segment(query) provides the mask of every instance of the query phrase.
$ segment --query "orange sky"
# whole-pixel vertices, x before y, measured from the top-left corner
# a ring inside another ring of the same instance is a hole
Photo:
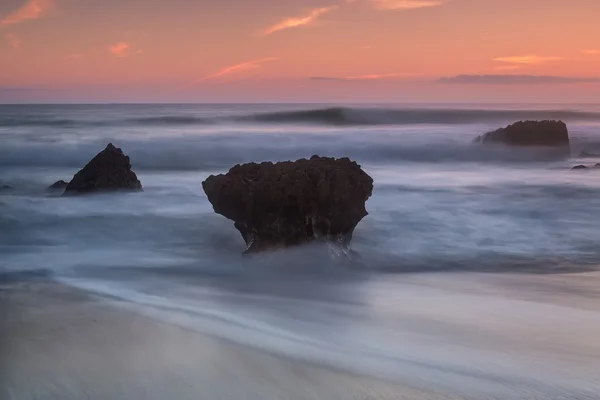
[[[75,101],[325,101],[371,102],[376,101],[418,102],[425,101],[600,101],[600,0],[209,0],[1,0],[0,5],[0,101]]]

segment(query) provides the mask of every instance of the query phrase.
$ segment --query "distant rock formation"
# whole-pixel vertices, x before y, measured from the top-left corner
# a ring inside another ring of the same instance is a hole
[[[94,157],[84,168],[77,173],[66,187],[64,195],[86,194],[101,191],[134,190],[142,190],[142,186],[135,173],[131,169],[130,158],[124,154],[120,148],[117,148],[110,142],[105,149]]]
[[[513,146],[531,147],[533,146],[557,148],[566,154],[570,156],[570,144],[568,130],[566,124],[561,121],[553,121],[545,120],[543,121],[520,121],[506,127],[487,133],[478,137],[475,141],[485,144],[496,143]]]
[[[589,153],[585,151],[582,151],[579,156],[579,158],[596,158],[600,157],[600,154],[593,153]]]
[[[309,159],[274,163],[270,162],[236,165],[225,175],[210,176],[201,184],[216,213],[220,214],[233,221],[235,227],[239,230],[247,245],[246,252],[256,252],[301,244],[316,240],[323,240],[338,245],[347,255],[354,228],[367,214],[365,203],[372,193],[373,180],[358,164],[346,158],[339,159],[314,156]]]
[[[577,165],[571,168],[573,170],[581,170],[593,168],[596,169],[600,168],[600,163],[596,163],[593,167],[589,167],[585,165]]]
[[[69,183],[62,180],[60,180],[48,187],[48,189],[53,190],[65,190]]]
[[[11,191],[14,189],[9,185],[8,185],[4,184],[6,185],[1,185],[0,187],[0,191]]]

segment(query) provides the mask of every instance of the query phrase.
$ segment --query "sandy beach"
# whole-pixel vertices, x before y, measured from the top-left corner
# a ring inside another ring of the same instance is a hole
[[[479,399],[484,393],[488,399],[599,399],[594,370],[598,363],[597,327],[594,322],[599,308],[596,284],[599,274],[595,273],[527,276],[495,276],[487,282],[485,277],[458,275],[444,278],[449,289],[455,284],[460,289],[471,280],[476,292],[516,299],[522,304],[543,304],[589,315],[588,322],[581,326],[559,325],[543,319],[533,325],[511,326],[507,315],[499,316],[505,321],[495,326],[482,315],[471,320],[467,306],[460,332],[446,328],[445,339],[437,344],[441,368],[412,365],[422,371],[420,376],[410,369],[396,371],[398,379],[379,378],[335,369],[323,364],[302,361],[249,347],[161,321],[134,311],[121,300],[98,296],[37,276],[5,280],[0,286],[1,327],[0,336],[0,398],[9,400],[48,399],[380,399]],[[441,369],[444,353],[452,345],[463,349],[462,370]],[[407,291],[413,284],[424,288],[437,283],[438,277],[424,275],[404,278],[408,281]],[[498,362],[511,362],[515,375],[490,375]],[[476,355],[489,357],[484,369],[477,373]],[[547,367],[563,373],[552,379]],[[420,339],[413,339],[413,346],[419,346]],[[425,318],[427,308],[419,308]],[[430,334],[422,331],[423,341]],[[525,311],[514,309],[515,316]]]
[[[0,292],[2,315],[0,360],[2,364],[0,378],[0,398],[10,400],[47,399],[304,399],[446,399],[454,397],[415,389],[334,370],[261,352],[226,341],[212,338],[123,310],[106,301],[93,298],[80,291],[49,281],[5,283]]]

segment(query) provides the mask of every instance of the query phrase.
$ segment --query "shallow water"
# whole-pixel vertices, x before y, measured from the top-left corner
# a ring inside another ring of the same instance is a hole
[[[308,105],[149,105],[54,106],[0,106],[0,183],[14,187],[0,194],[0,253],[5,271],[46,270],[57,279],[98,293],[123,299],[146,314],[265,349],[378,376],[451,390],[516,396],[520,393],[589,396],[599,392],[600,321],[598,292],[571,282],[571,275],[547,275],[595,271],[600,257],[600,222],[595,216],[600,210],[600,171],[570,171],[572,165],[600,163],[600,158],[577,159],[579,152],[600,153],[600,106],[481,106],[441,107],[360,106],[336,108]],[[354,158],[375,180],[375,192],[367,204],[368,215],[357,227],[351,247],[361,254],[361,263],[350,268],[335,262],[327,248],[313,246],[248,259],[240,256],[244,243],[230,221],[213,213],[200,184],[210,174],[223,172],[238,162],[304,158],[314,154]],[[67,180],[110,141],[125,150],[144,187],[143,193],[61,198],[44,191],[54,180]],[[553,161],[543,152],[484,148],[471,142],[480,133],[526,118],[563,118],[571,131],[573,159]]]

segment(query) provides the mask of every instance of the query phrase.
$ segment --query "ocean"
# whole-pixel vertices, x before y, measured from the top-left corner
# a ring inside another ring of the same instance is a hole
[[[118,299],[121,305],[162,320],[261,349],[366,374],[459,392],[466,390],[520,399],[519,394],[551,393],[588,399],[600,392],[598,337],[600,330],[599,289],[572,282],[570,277],[596,272],[600,252],[600,170],[570,170],[579,163],[594,166],[600,159],[600,105],[465,104],[397,105],[246,104],[116,105],[0,105],[0,184],[12,187],[0,193],[0,268],[7,272],[41,274],[106,298]],[[211,174],[224,173],[237,162],[293,160],[314,155],[352,158],[374,179],[374,192],[366,207],[369,214],[357,227],[350,247],[361,255],[356,266],[341,265],[328,249],[315,245],[243,258],[244,242],[231,221],[214,213],[200,183]],[[68,180],[110,142],[125,151],[144,188],[143,192],[62,198],[45,190],[57,180]],[[473,142],[478,135],[526,118],[566,121],[571,139],[572,159],[556,160],[539,150],[487,147]]]

